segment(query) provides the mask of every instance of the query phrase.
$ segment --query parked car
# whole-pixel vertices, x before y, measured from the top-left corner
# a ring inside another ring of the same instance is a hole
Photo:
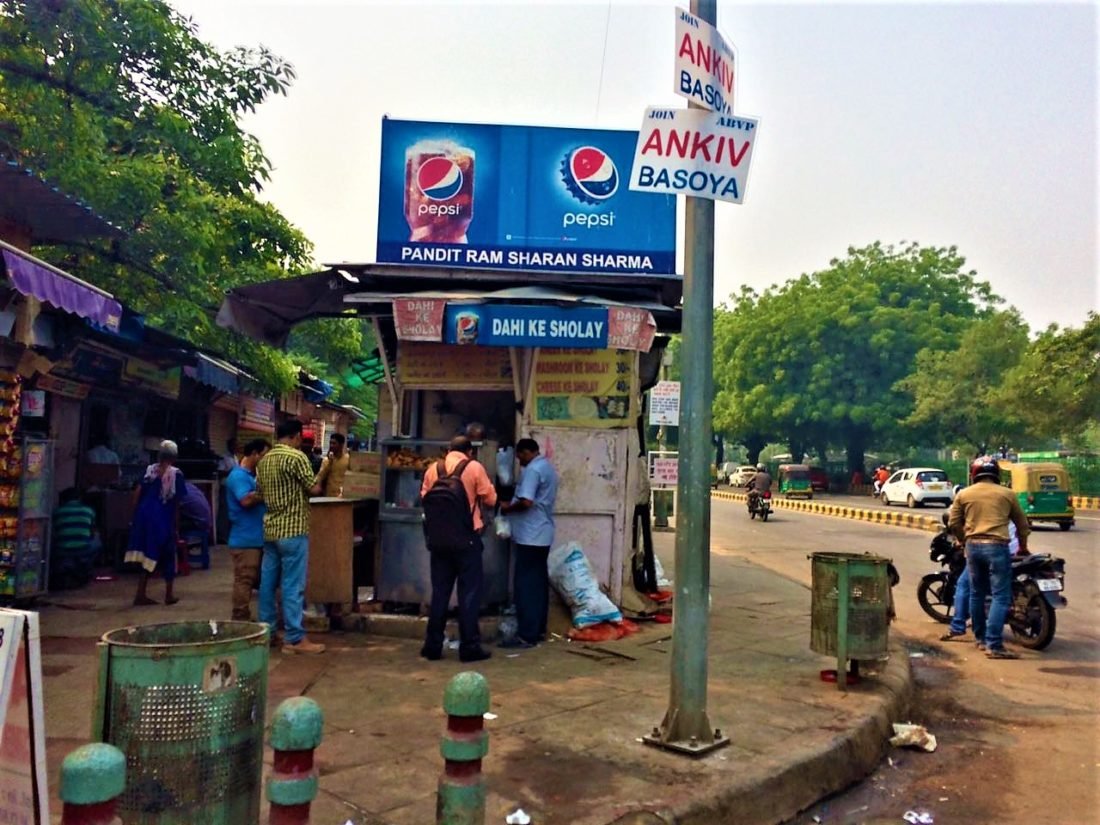
[[[729,484],[729,477],[737,470],[738,466],[735,462],[725,462],[719,466],[717,472],[717,479],[719,484]]]
[[[811,485],[813,491],[828,491],[829,483],[828,475],[825,469],[821,467],[809,466],[809,474]]]
[[[917,467],[899,470],[891,475],[886,481],[880,494],[880,501],[886,505],[905,503],[911,508],[921,507],[930,502],[937,502],[950,507],[954,497],[952,485],[945,471],[935,468]]]
[[[744,465],[736,468],[736,471],[729,476],[728,484],[732,487],[745,487],[750,482],[757,472],[755,466],[749,465]]]

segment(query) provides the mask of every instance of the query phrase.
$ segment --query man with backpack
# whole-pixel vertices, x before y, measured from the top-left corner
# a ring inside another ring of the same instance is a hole
[[[496,491],[483,465],[472,458],[472,442],[465,436],[457,436],[451,440],[446,456],[433,464],[426,471],[420,492],[425,519],[425,537],[430,556],[432,594],[426,638],[419,655],[432,661],[441,659],[446,619],[451,594],[457,580],[460,643],[459,656],[462,662],[477,662],[488,658],[492,655],[481,647],[478,621],[483,579],[481,534],[484,528],[481,507],[494,507],[497,502]]]

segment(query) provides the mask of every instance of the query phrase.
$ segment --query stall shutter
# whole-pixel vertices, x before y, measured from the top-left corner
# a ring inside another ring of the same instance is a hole
[[[208,440],[211,450],[220,455],[224,453],[227,440],[237,435],[237,415],[233,412],[214,407],[209,410]]]

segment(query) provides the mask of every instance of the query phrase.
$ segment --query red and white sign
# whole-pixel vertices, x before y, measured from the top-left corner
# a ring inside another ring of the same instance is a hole
[[[29,825],[46,825],[50,820],[48,809],[43,691],[41,667],[40,634],[37,614],[4,608],[0,612],[0,822],[25,823]]]
[[[630,185],[631,190],[667,194],[678,194],[739,203],[743,201],[758,121],[752,118],[725,116],[697,109],[672,109],[649,107],[645,113],[637,144]]]
[[[443,322],[446,301],[441,300],[417,298],[401,298],[393,300],[394,320],[397,338],[404,341],[440,342],[443,338]]]
[[[632,350],[647,352],[651,349],[657,330],[656,322],[650,312],[639,308],[623,307],[608,307],[608,348]]]
[[[650,452],[649,457],[649,476],[651,487],[660,488],[675,488],[678,484],[678,452],[666,452],[658,453]]]
[[[734,47],[709,23],[683,9],[676,8],[676,45],[674,89],[676,93],[713,111],[732,115],[734,93],[736,57]]]

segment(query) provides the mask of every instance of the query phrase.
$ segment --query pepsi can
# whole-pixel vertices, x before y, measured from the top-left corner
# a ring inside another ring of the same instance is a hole
[[[406,218],[410,229],[409,242],[467,244],[467,230],[472,219],[475,154],[473,150],[445,140],[419,141],[406,149],[405,190],[404,202]]]

